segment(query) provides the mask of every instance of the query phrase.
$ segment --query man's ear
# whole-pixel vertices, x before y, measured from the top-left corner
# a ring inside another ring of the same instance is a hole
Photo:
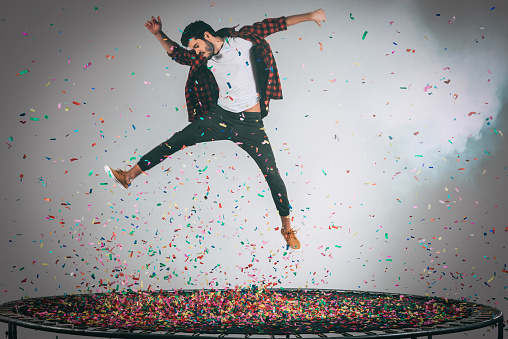
[[[210,41],[211,41],[212,35],[207,31],[205,31],[204,34],[204,39]]]

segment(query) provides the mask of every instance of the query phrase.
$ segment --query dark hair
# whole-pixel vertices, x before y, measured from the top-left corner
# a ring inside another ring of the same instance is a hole
[[[204,40],[204,33],[209,32],[212,36],[216,36],[215,30],[208,24],[200,20],[192,23],[188,25],[182,33],[181,42],[183,46],[188,47],[189,40],[193,38],[196,39],[200,39]]]

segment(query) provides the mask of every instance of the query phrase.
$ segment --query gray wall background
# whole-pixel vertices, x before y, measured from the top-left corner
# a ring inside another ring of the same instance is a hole
[[[2,7],[0,29],[2,40],[1,86],[2,100],[2,226],[0,303],[21,298],[123,289],[220,288],[272,283],[279,287],[335,288],[417,294],[467,300],[495,306],[507,313],[507,154],[506,150],[507,8],[504,1],[222,1],[97,1],[11,1]],[[126,193],[113,186],[103,171],[104,165],[129,169],[142,154],[187,125],[184,94],[184,85],[188,69],[173,62],[143,24],[152,15],[160,15],[167,35],[178,42],[186,24],[200,18],[216,28],[249,24],[266,18],[303,13],[322,7],[328,18],[321,28],[309,21],[269,37],[282,78],[284,101],[272,101],[270,114],[264,121],[293,206],[294,223],[303,246],[302,253],[287,253],[278,229],[280,221],[266,184],[254,163],[234,143],[216,142],[189,147],[136,180]],[[494,337],[496,332],[486,329],[469,334]],[[31,338],[34,331],[20,329],[19,338]],[[39,333],[40,338],[55,338],[55,334]],[[449,335],[460,339],[468,334]]]

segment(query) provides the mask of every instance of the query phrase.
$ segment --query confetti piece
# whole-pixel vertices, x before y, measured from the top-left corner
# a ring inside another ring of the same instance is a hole
[[[354,16],[353,18],[352,13],[350,13],[350,19],[353,20],[354,20]]]
[[[368,31],[365,31],[362,37],[362,40],[366,40],[365,39],[368,33]]]

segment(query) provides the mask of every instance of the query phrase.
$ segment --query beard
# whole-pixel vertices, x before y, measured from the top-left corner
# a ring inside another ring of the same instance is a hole
[[[204,53],[207,60],[210,60],[213,56],[215,53],[214,45],[209,41],[208,40],[204,40],[206,45],[206,52]]]

